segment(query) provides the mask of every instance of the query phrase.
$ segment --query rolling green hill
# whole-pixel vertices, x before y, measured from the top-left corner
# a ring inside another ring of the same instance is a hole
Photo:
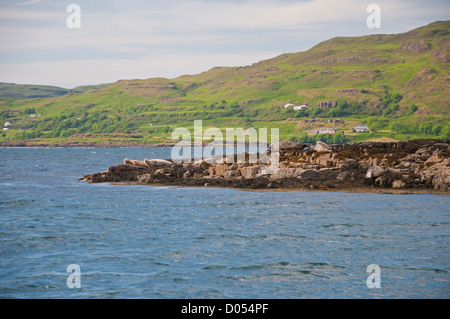
[[[38,85],[29,85],[9,83],[4,83],[0,82],[0,100],[18,100],[40,98],[47,98],[61,96],[70,93],[82,93],[91,90],[103,88],[108,86],[109,84],[94,85],[80,86],[73,89],[67,89],[54,86]]]
[[[170,140],[170,132],[177,127],[192,128],[194,120],[203,120],[203,126],[228,127],[279,127],[282,139],[309,141],[321,139],[327,142],[359,141],[379,137],[389,137],[398,139],[429,138],[450,138],[449,114],[450,110],[449,102],[450,20],[435,23],[401,34],[354,37],[337,37],[321,43],[304,52],[285,54],[244,67],[218,67],[196,75],[185,75],[174,79],[156,78],[141,80],[122,80],[108,85],[83,87],[66,92],[45,88],[41,92],[49,91],[50,96],[32,97],[32,88],[0,87],[1,96],[13,96],[15,99],[0,99],[0,122],[11,122],[10,130],[0,133],[0,141],[29,140],[33,142],[69,141],[90,142],[162,142]],[[309,130],[335,126],[340,134],[334,136],[308,135]],[[371,129],[371,133],[354,133],[354,125],[364,123]],[[286,103],[309,106],[309,110],[283,109]]]
[[[65,95],[71,91],[69,90],[58,87],[53,86],[35,85],[26,85],[10,83],[0,83],[0,100],[26,99],[39,98],[45,98]]]

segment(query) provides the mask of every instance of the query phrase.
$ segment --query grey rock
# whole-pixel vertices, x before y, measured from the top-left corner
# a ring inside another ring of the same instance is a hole
[[[325,152],[330,150],[330,148],[326,143],[319,141],[318,141],[315,146],[314,149],[315,150],[319,152]]]

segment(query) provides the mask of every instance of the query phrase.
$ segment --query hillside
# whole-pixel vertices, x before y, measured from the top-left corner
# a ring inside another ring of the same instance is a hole
[[[60,96],[64,95],[70,92],[69,90],[58,87],[53,86],[37,85],[28,85],[9,83],[0,83],[0,100],[26,99],[40,98],[44,98]]]
[[[90,90],[103,88],[108,86],[108,84],[81,86],[71,89],[67,89],[54,86],[38,85],[31,85],[8,83],[4,83],[0,82],[0,100],[19,100],[41,98],[47,98],[61,96],[65,95],[69,93],[82,93]]]
[[[141,80],[122,80],[109,85],[85,87],[65,93],[48,89],[50,96],[31,96],[32,89],[0,86],[0,96],[11,96],[15,98],[0,100],[0,121],[11,123],[10,130],[0,133],[0,141],[31,140],[35,142],[67,141],[116,143],[121,142],[162,142],[170,140],[170,132],[176,127],[192,127],[193,120],[202,119],[205,126],[228,127],[279,127],[281,138],[303,141],[322,139],[327,142],[358,141],[374,138],[387,137],[398,139],[427,138],[450,138],[449,114],[450,110],[449,101],[450,21],[435,23],[401,34],[354,37],[337,37],[321,43],[304,52],[286,54],[245,67],[218,67],[196,75],[185,75],[174,79],[156,78]],[[334,136],[306,135],[310,130],[334,126],[340,132]],[[355,124],[367,123],[372,133],[352,133]],[[310,109],[297,111],[283,108],[287,102],[297,105],[306,104]]]

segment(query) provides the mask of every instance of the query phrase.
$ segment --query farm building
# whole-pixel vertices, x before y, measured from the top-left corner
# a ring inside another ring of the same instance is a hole
[[[355,132],[370,132],[370,131],[367,125],[356,125],[355,128]]]
[[[320,128],[319,130],[319,134],[335,134],[337,130],[334,128]]]

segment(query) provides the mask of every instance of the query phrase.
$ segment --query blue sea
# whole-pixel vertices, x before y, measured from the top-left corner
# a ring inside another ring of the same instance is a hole
[[[278,191],[263,192],[213,188],[156,187],[143,185],[88,184],[77,180],[84,175],[103,171],[125,159],[170,158],[170,148],[130,149],[62,148],[58,149],[32,148],[18,149],[0,149],[0,297],[5,298],[209,298],[269,298],[277,299],[328,298],[450,298],[450,197],[434,195],[404,195],[334,192]],[[70,288],[67,282],[72,273],[66,270],[72,263],[80,267],[76,278],[81,288]],[[379,288],[368,288],[368,277],[375,275],[378,284]],[[374,274],[367,271],[367,266],[377,264],[380,271]]]

